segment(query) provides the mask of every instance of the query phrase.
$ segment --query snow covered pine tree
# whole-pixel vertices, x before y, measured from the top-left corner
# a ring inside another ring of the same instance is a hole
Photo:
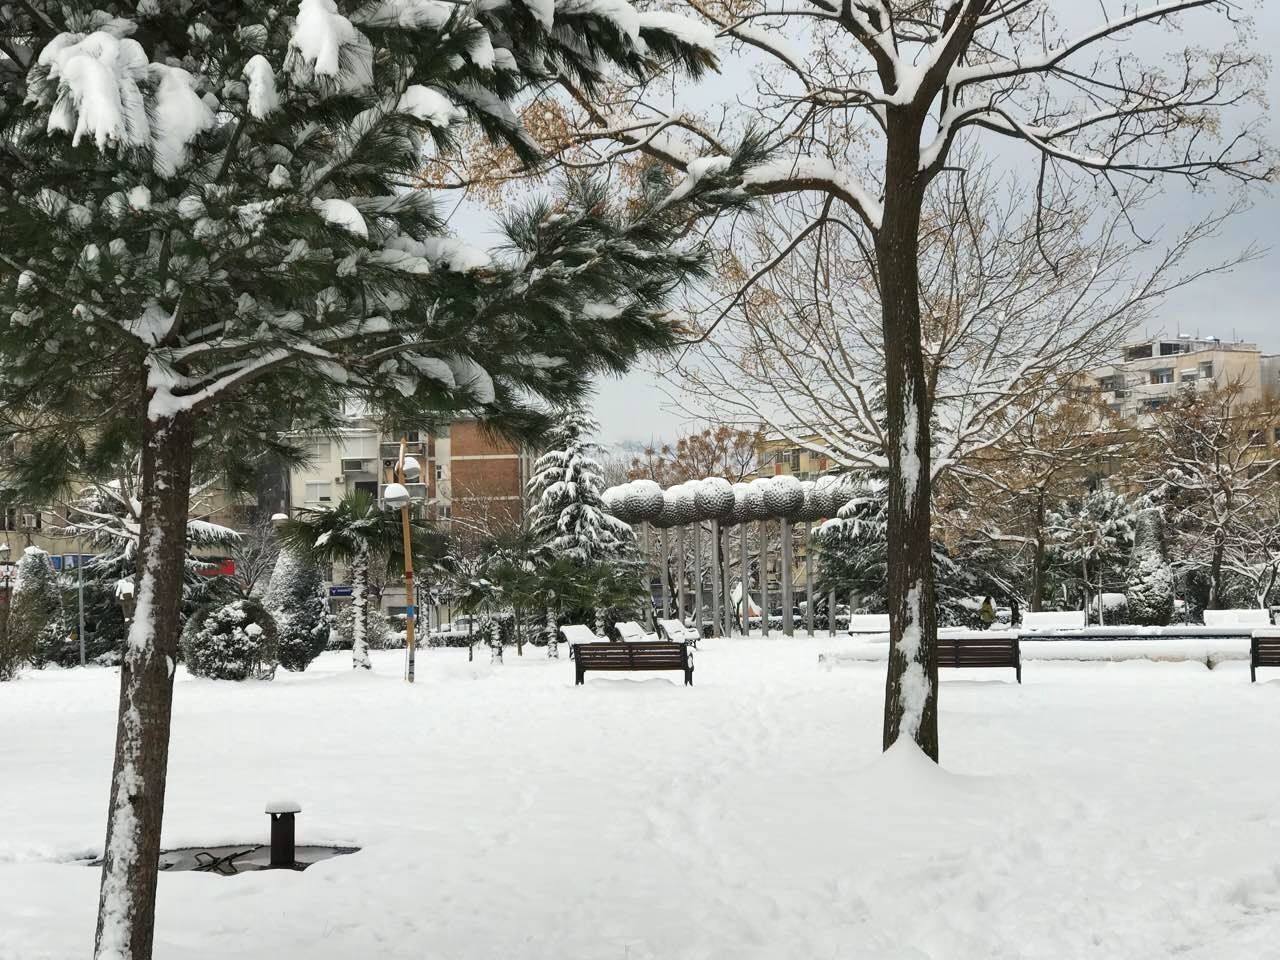
[[[509,0],[466,6],[429,0],[185,3],[31,0],[5,6],[0,41],[0,356],[0,409],[28,446],[12,485],[46,492],[72,470],[92,476],[131,445],[143,451],[137,612],[126,645],[95,954],[100,958],[150,957],[191,465],[196,441],[244,451],[267,441],[270,423],[318,417],[344,394],[358,395],[400,422],[421,422],[425,411],[468,411],[512,429],[543,423],[534,401],[573,402],[594,370],[623,370],[639,351],[671,343],[675,324],[659,309],[677,281],[702,269],[702,257],[668,245],[684,208],[613,206],[600,185],[579,184],[562,205],[538,204],[506,223],[511,259],[500,262],[445,235],[428,197],[413,186],[425,150],[451,148],[455,126],[471,121],[531,165],[540,153],[511,106],[524,88],[566,70],[593,91],[612,68],[641,76],[663,57],[695,73],[715,64],[711,51],[680,38],[680,18],[645,19],[626,3],[555,5]],[[583,308],[597,301],[615,306],[608,323]],[[697,204],[716,192],[692,190],[679,204]]]
[[[630,526],[605,512],[602,497],[605,485],[598,457],[600,447],[590,438],[599,430],[598,424],[581,410],[571,410],[547,440],[548,450],[535,463],[527,488],[532,503],[530,531],[535,561],[545,574],[554,570],[569,578],[578,570],[596,572],[601,561],[624,561],[628,553],[635,553],[634,536]],[[558,657],[556,618],[553,600],[546,603],[549,629],[548,656]],[[558,594],[570,593],[562,587]]]
[[[1150,507],[1137,513],[1133,526],[1133,544],[1125,591],[1130,621],[1140,625],[1165,626],[1171,622],[1175,607],[1175,590],[1174,575],[1168,556],[1163,511],[1158,507]]]
[[[59,659],[65,638],[62,598],[57,575],[48,552],[34,546],[27,546],[18,562],[7,629],[18,649],[25,651],[33,663],[42,664]]]

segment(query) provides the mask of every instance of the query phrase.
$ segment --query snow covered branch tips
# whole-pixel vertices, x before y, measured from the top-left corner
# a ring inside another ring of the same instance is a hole
[[[624,370],[640,350],[668,345],[676,334],[663,308],[675,285],[703,269],[699,250],[669,247],[682,211],[648,201],[622,208],[589,181],[510,217],[504,257],[492,256],[446,233],[430,197],[413,185],[424,159],[453,150],[460,127],[472,124],[534,166],[543,151],[517,119],[516,100],[528,85],[567,69],[592,89],[615,72],[642,78],[658,57],[677,58],[694,74],[714,65],[699,33],[676,18],[645,19],[626,4],[486,3],[473,8],[430,0],[254,2],[216,4],[33,2],[4,7],[5,40],[0,52],[0,237],[0,407],[26,432],[31,454],[19,465],[14,484],[47,491],[73,472],[92,475],[141,447],[137,611],[127,644],[96,950],[99,957],[149,957],[191,468],[194,448],[241,450],[273,441],[268,424],[314,420],[347,393],[404,420],[467,411],[513,430],[542,424],[539,403],[577,400],[591,370]],[[613,309],[607,320],[588,307],[602,302]],[[682,203],[703,203],[696,189]]]

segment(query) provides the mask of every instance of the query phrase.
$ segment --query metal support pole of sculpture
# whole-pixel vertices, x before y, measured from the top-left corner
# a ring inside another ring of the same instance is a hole
[[[733,590],[732,577],[733,569],[732,565],[728,560],[728,530],[722,530],[719,546],[724,552],[724,561],[721,565],[721,594],[724,599],[724,636],[733,636]]]
[[[669,578],[670,544],[668,528],[662,527],[660,531],[661,562],[660,566],[661,584],[661,611],[660,618],[664,619],[670,617],[670,589]]]
[[[713,520],[711,524],[710,564],[711,584],[711,611],[712,633],[715,638],[723,635],[721,592],[722,579],[720,559],[721,542],[719,521]]]
[[[748,524],[744,522],[739,526],[740,568],[742,583],[741,630],[744,637],[749,636],[750,603],[750,584],[747,542]]]
[[[676,619],[683,623],[686,615],[686,527],[682,525],[677,528],[676,546],[677,550]]]
[[[693,573],[694,591],[694,626],[701,638],[704,612],[703,607],[703,600],[702,577],[703,573],[702,536],[701,521],[695,523],[693,528],[694,536],[694,569]]]
[[[767,639],[770,634],[770,610],[768,588],[768,572],[767,568],[768,554],[768,520],[761,520],[758,525],[758,561],[757,566],[759,581],[762,635]]]
[[[814,589],[811,533],[812,535],[811,523],[806,521],[803,528],[804,567],[806,607],[805,621],[807,633],[812,636],[815,628],[814,613]]]
[[[783,632],[785,636],[790,637],[794,636],[794,619],[793,615],[794,599],[792,579],[793,553],[792,526],[790,520],[783,518],[780,522],[782,545],[781,555],[782,571],[782,588]]]
[[[836,593],[833,588],[828,595],[828,635],[834,637],[836,632],[836,623],[835,619],[836,605]]]
[[[652,581],[653,565],[651,525],[642,521],[643,543],[646,575],[645,576],[646,598],[644,610],[645,614],[644,619],[649,629],[653,630],[654,622]]]

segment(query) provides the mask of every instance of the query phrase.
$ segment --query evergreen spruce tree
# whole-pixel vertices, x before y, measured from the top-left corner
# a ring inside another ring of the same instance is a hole
[[[605,485],[598,457],[600,448],[591,438],[599,429],[596,422],[579,409],[566,414],[561,424],[547,437],[548,450],[537,459],[527,488],[532,505],[530,524],[535,553],[583,564],[615,557],[635,541],[631,528],[605,511],[601,500]]]
[[[1138,512],[1134,523],[1132,552],[1127,576],[1126,593],[1129,619],[1136,625],[1167,626],[1172,620],[1175,604],[1174,574],[1168,558],[1164,519],[1162,510],[1156,506]]]
[[[868,612],[885,612],[887,599],[888,544],[887,539],[888,503],[886,483],[876,478],[861,478],[848,481],[856,484],[855,493],[839,510],[836,518],[828,521],[814,531],[811,539],[817,547],[817,582],[822,593],[833,592],[842,600],[857,596]]]
[[[546,3],[441,4],[432,0],[246,0],[212,4],[32,0],[4,6],[4,55],[0,57],[0,237],[0,409],[29,451],[8,480],[20,492],[45,493],[72,473],[100,475],[129,448],[141,450],[138,609],[126,643],[95,956],[139,960],[150,956],[172,693],[170,661],[176,656],[194,451],[254,449],[272,443],[275,423],[316,421],[344,395],[356,395],[405,423],[466,410],[513,431],[541,425],[537,402],[577,400],[593,371],[624,370],[640,350],[671,344],[675,322],[660,309],[676,282],[701,270],[701,256],[669,246],[675,224],[700,202],[742,202],[720,183],[699,184],[665,207],[655,201],[623,208],[597,184],[578,184],[562,204],[538,203],[505,224],[512,256],[498,261],[446,235],[427,195],[413,186],[423,152],[451,150],[459,125],[471,123],[533,165],[539,152],[511,105],[521,90],[566,72],[590,97],[613,68],[643,77],[654,60],[676,61],[695,74],[714,63],[706,47],[686,42],[679,17],[641,17],[626,1],[578,6],[563,15]],[[608,303],[613,318],[602,324],[588,303]]]
[[[543,585],[548,631],[548,657],[558,657],[557,632],[560,623],[594,623],[597,630],[603,629],[607,611],[626,605],[628,596],[644,592],[638,573],[641,564],[632,528],[605,511],[602,499],[605,483],[597,456],[600,448],[591,438],[599,426],[581,410],[570,410],[548,440],[548,449],[536,462],[527,490],[533,505],[530,522],[532,554]]]
[[[289,671],[302,671],[326,648],[331,624],[325,581],[319,566],[304,553],[291,549],[280,549],[278,553],[268,588],[265,604],[276,620],[280,665]]]
[[[8,630],[17,649],[26,651],[30,660],[37,665],[58,661],[67,643],[61,592],[58,577],[47,552],[35,546],[27,546],[16,566],[16,579],[12,591]]]
[[[1052,561],[1076,573],[1086,611],[1092,609],[1092,598],[1099,581],[1125,570],[1133,544],[1133,514],[1130,506],[1119,494],[1104,488],[1087,493],[1078,503],[1065,503],[1049,514],[1047,524]]]

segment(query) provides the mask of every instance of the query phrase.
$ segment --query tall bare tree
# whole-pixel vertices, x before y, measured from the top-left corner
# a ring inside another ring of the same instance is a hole
[[[753,47],[776,71],[758,84],[737,127],[755,121],[755,134],[774,148],[772,158],[735,175],[725,155],[735,120],[717,127],[701,121],[672,85],[671,105],[653,96],[653,85],[613,89],[612,97],[586,101],[567,78],[560,83],[581,109],[565,150],[574,163],[601,162],[637,152],[684,170],[688,181],[714,180],[759,196],[806,196],[812,213],[771,261],[756,266],[742,284],[749,287],[815,233],[844,231],[857,236],[874,258],[885,369],[883,445],[889,478],[891,564],[888,587],[893,639],[886,684],[883,742],[886,748],[904,734],[938,757],[934,592],[929,540],[933,447],[926,340],[922,324],[921,243],[930,188],[966,174],[962,146],[983,138],[1008,146],[1019,161],[1036,163],[1037,208],[1049,213],[1070,200],[1072,183],[1088,179],[1124,211],[1128,185],[1172,177],[1199,186],[1220,176],[1245,183],[1269,176],[1273,164],[1252,116],[1229,128],[1223,111],[1257,101],[1266,62],[1246,49],[1249,24],[1232,0],[1173,0],[1098,6],[1049,0],[813,0],[777,6],[758,0],[684,0],[726,39]],[[1169,27],[1200,39],[1217,29],[1235,30],[1237,42],[1217,49],[1190,46],[1163,67],[1135,52],[1134,42]]]

